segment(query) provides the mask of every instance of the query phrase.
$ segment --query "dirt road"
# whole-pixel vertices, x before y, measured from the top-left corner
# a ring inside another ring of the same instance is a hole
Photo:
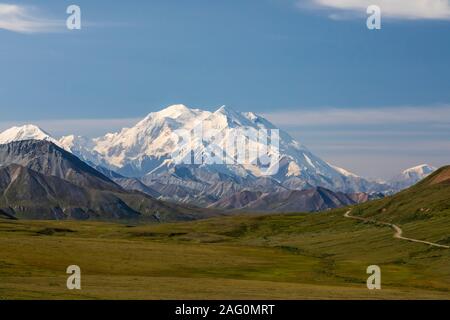
[[[420,243],[432,246],[443,248],[450,249],[450,246],[443,245],[431,242],[415,239],[404,237],[402,236],[403,232],[401,228],[398,226],[394,224],[382,221],[366,218],[354,216],[350,215],[352,210],[348,210],[344,215],[344,217],[353,219],[365,222],[370,223],[387,226],[391,227],[395,232],[393,236],[395,238],[404,240],[417,243]]]

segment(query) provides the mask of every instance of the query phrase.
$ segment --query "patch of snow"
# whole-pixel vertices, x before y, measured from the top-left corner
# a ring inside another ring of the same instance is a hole
[[[303,155],[306,160],[310,166],[312,166],[313,168],[317,168],[316,167],[309,157],[307,156],[309,155],[305,154]]]
[[[290,162],[288,166],[288,170],[286,176],[290,177],[291,176],[297,176],[301,175],[301,169],[294,161]]]
[[[331,165],[333,168],[343,175],[347,177],[353,177],[358,178],[359,176],[349,171],[339,167],[332,165]]]

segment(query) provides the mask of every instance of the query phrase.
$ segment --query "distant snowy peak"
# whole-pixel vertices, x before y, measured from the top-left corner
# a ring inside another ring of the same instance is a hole
[[[424,178],[435,171],[437,169],[436,168],[427,164],[424,164],[417,166],[404,170],[402,173],[403,176],[413,178],[413,177]]]
[[[17,127],[16,126],[6,130],[0,134],[0,144],[5,144],[16,141],[33,140],[44,140],[52,142],[61,147],[58,141],[52,137],[42,129],[35,125],[29,124],[23,126]]]
[[[436,170],[436,168],[432,166],[425,164],[421,164],[423,165],[416,166],[405,170],[390,180],[390,184],[393,186],[394,190],[400,190],[405,189],[415,184],[425,178]]]

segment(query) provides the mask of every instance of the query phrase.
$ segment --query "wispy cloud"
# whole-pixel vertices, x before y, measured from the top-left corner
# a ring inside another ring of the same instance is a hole
[[[64,21],[53,20],[42,16],[38,10],[34,7],[11,4],[0,3],[0,29],[2,29],[14,32],[25,33],[33,33],[54,32],[60,30],[64,27]]]
[[[435,20],[450,20],[450,0],[297,0],[296,4],[300,8],[326,9],[331,11],[330,17],[336,19],[349,16],[349,14],[355,16],[355,14],[360,15],[365,15],[367,7],[371,5],[378,5],[381,9],[383,17],[414,20],[420,19]]]
[[[403,107],[381,108],[342,109],[335,108],[311,110],[282,111],[274,113],[270,113],[264,114],[267,118],[276,124],[281,126],[286,125],[313,126],[322,125],[374,125],[423,123],[432,124],[445,124],[450,125],[450,106],[442,106],[438,107]]]

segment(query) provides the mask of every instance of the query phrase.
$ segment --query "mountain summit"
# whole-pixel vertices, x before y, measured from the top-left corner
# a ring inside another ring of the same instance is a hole
[[[158,112],[151,113],[131,128],[125,128],[116,133],[110,133],[98,138],[88,141],[79,137],[75,139],[62,138],[59,142],[67,148],[74,149],[91,149],[92,156],[89,160],[97,162],[97,155],[101,156],[108,167],[117,171],[122,174],[132,176],[142,176],[149,173],[163,164],[174,163],[172,155],[182,153],[180,144],[174,140],[176,130],[185,130],[189,131],[201,124],[204,132],[207,136],[209,131],[216,130],[221,131],[222,141],[215,141],[216,145],[224,147],[227,139],[237,129],[279,129],[271,123],[262,117],[251,113],[240,113],[224,106],[213,112],[189,108],[184,105],[172,105]],[[286,133],[280,130],[280,155],[284,173],[279,174],[289,177],[296,176],[308,177],[312,179],[316,175],[339,177],[344,175],[311,153]],[[192,141],[190,148],[195,152],[204,153],[205,146],[209,141],[199,139]],[[250,173],[257,175],[257,169]],[[318,181],[323,179],[316,177]],[[249,143],[256,143],[254,140]]]
[[[56,144],[56,145],[60,145],[59,142],[43,130],[37,126],[31,124],[27,124],[19,127],[16,126],[6,130],[0,134],[0,144],[5,144],[16,141],[33,140],[42,140],[49,141]]]

